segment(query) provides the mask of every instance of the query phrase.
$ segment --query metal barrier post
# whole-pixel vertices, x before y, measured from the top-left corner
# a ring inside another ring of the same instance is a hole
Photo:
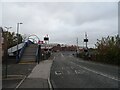
[[[41,45],[39,43],[38,48],[38,65],[41,59]]]

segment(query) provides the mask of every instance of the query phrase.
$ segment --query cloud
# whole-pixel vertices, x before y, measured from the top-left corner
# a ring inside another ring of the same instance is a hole
[[[116,35],[118,31],[117,28],[118,27],[117,22],[118,17],[116,16],[118,15],[117,11],[118,11],[117,7],[117,3],[109,2],[110,3],[100,2],[95,2],[97,3],[89,2],[84,3],[82,2],[77,3],[75,2],[60,2],[62,3],[55,2],[51,2],[43,3],[45,2],[41,2],[39,3],[3,3],[3,14],[2,12],[3,18],[3,25],[6,26],[13,26],[12,31],[15,31],[16,33],[16,23],[19,22],[23,22],[23,25],[20,26],[20,33],[25,34],[34,34],[38,35],[43,41],[43,37],[47,34],[49,34],[51,42],[65,43],[70,44],[76,44],[76,39],[78,36],[79,40],[79,45],[83,45],[84,33],[87,32],[90,40],[89,39],[89,44],[92,45],[94,45],[97,39],[99,39],[108,35]]]

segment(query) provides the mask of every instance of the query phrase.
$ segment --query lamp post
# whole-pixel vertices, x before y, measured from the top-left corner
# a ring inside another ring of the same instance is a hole
[[[21,23],[17,23],[17,53],[16,58],[16,62],[18,62],[19,56],[18,48],[18,44],[19,36],[18,37],[19,31],[19,25],[24,23],[19,22]]]
[[[7,46],[8,40],[8,30],[12,28],[13,27],[5,27],[7,31],[6,30],[6,35],[5,39],[6,41],[6,45],[5,49],[7,50],[5,50],[6,54],[5,52],[6,56],[6,67],[5,76],[7,79],[7,72],[8,60],[8,49],[7,48],[8,44]]]

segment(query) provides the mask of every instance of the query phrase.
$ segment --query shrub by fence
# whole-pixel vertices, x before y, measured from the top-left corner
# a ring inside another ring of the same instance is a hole
[[[92,50],[89,49],[88,51],[89,55],[84,55],[87,53],[83,52],[78,54],[77,56],[81,58],[84,58],[85,60],[89,60],[105,63],[118,65],[119,64],[120,56],[120,39],[119,35],[113,37],[112,35],[110,38],[110,36],[102,38],[101,40],[97,40],[97,41],[96,45],[95,43],[96,49],[90,49]]]

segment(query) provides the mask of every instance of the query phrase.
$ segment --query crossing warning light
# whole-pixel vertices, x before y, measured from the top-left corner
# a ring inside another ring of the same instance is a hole
[[[88,39],[84,39],[84,42],[88,42]]]
[[[43,44],[43,41],[40,41],[39,39],[38,44]]]
[[[47,41],[50,39],[48,37],[44,37],[44,40]]]

